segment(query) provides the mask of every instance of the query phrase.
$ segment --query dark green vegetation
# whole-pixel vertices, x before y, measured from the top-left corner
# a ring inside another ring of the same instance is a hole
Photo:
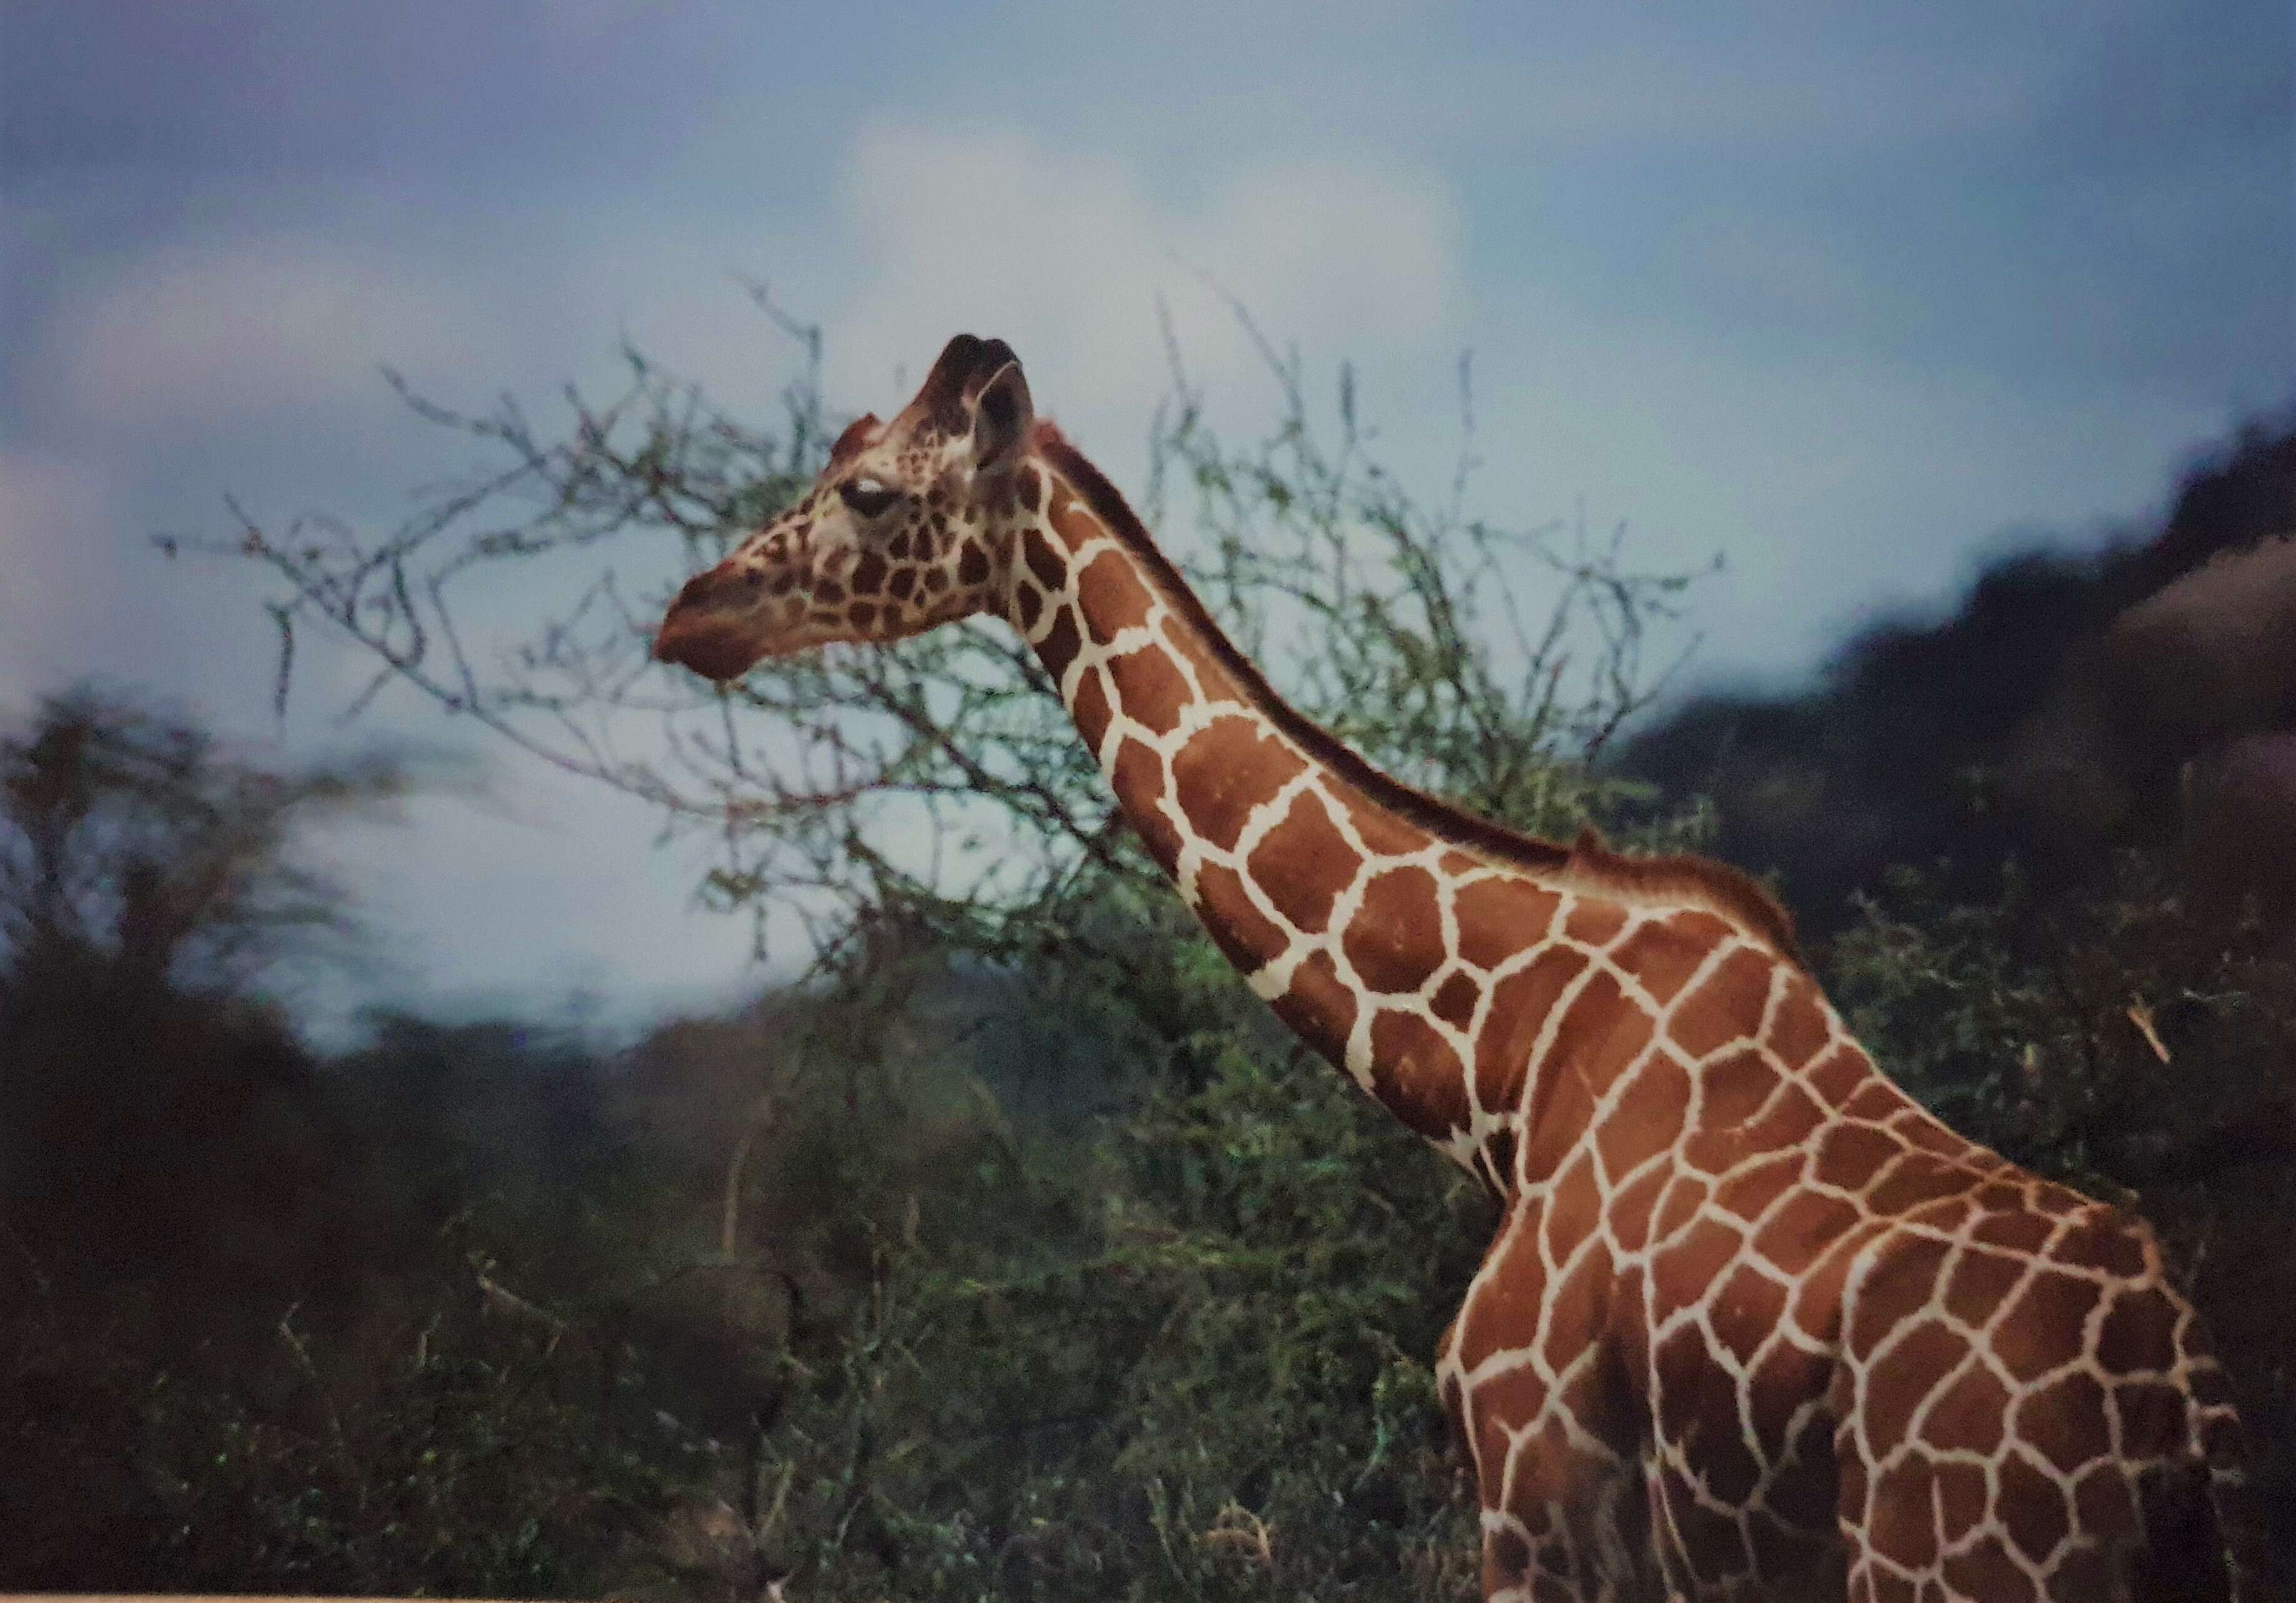
[[[341,908],[294,863],[299,840],[405,784],[384,765],[278,777],[154,716],[87,699],[49,706],[0,744],[0,1130],[6,1133],[0,1350],[0,1586],[744,1596],[783,1574],[796,1599],[1470,1597],[1476,1554],[1471,1501],[1433,1404],[1428,1360],[1491,1221],[1485,1197],[1292,1043],[1229,974],[1110,817],[1097,778],[1026,658],[990,629],[793,663],[717,698],[639,664],[667,538],[697,559],[808,477],[828,436],[808,389],[770,437],[748,432],[636,360],[630,393],[551,441],[518,417],[442,418],[504,453],[500,478],[390,537],[244,532],[278,583],[283,641],[331,625],[367,642],[388,673],[572,769],[635,791],[726,843],[711,890],[806,968],[737,1018],[676,1023],[614,1050],[570,1030],[378,1020],[361,1050],[324,1059],[302,1044],[263,966]],[[1641,642],[1684,588],[1554,530],[1512,536],[1408,498],[1365,457],[1344,392],[1335,440],[1312,438],[1294,388],[1291,423],[1259,449],[1222,448],[1183,395],[1160,426],[1156,500],[1207,534],[1196,578],[1281,685],[1376,760],[1483,811],[1549,834],[1595,822],[1641,845],[1723,838],[1792,891],[1830,982],[1885,1061],[1962,1127],[2038,1167],[2138,1204],[2171,1240],[2220,1335],[2283,1507],[2296,1496],[2296,1247],[2284,1223],[2296,1205],[2296,981],[2286,908],[2208,858],[2133,803],[2082,853],[2047,859],[1997,824],[2006,785],[1953,711],[2004,675],[1957,663],[1953,625],[1875,636],[1816,696],[1746,713],[1825,736],[1714,751],[1710,703],[1617,753],[1612,736],[1648,694]],[[439,623],[498,564],[569,605],[499,678]],[[1750,829],[1789,760],[1838,790],[1827,828]],[[2252,502],[2296,524],[2286,441],[2264,440],[2227,471],[2267,476]],[[2036,728],[2061,664],[2147,588],[2084,612],[2029,688]],[[1841,756],[1900,706],[1901,770]],[[1926,742],[1967,787],[1901,792]],[[1890,819],[1844,858],[1842,819]],[[627,602],[608,561],[644,565]]]

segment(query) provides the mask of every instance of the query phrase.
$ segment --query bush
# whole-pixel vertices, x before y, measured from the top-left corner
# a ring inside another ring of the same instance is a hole
[[[2285,1222],[2296,1214],[2296,933],[2256,908],[2197,905],[2157,863],[2125,853],[2106,886],[2038,903],[2013,873],[1992,906],[1956,906],[1937,900],[1923,876],[1904,869],[1831,950],[1832,991],[1880,1061],[1957,1129],[2031,1169],[2133,1208],[2156,1228],[2214,1335],[2248,1427],[2265,1507],[2296,1508],[2296,1372],[2287,1333],[2296,1327],[2296,1247]],[[2272,1533],[2296,1559],[2296,1537],[2281,1526]]]

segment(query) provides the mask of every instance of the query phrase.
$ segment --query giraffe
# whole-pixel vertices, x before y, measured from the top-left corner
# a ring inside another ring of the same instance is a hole
[[[835,642],[883,643],[977,613],[1003,619],[1029,642],[1142,843],[1245,981],[1314,1049],[1496,1195],[1500,1223],[1437,1354],[1438,1389],[1479,1491],[1488,1599],[1799,1599],[1907,1603],[2237,1596],[2216,1506],[2238,1489],[2234,1416],[2204,1336],[2142,1223],[1962,1139],[1879,1072],[1800,963],[1787,916],[1749,875],[1703,859],[1626,857],[1587,835],[1569,847],[1521,836],[1394,781],[1284,703],[1227,638],[1105,478],[1034,407],[1010,348],[961,334],[890,423],[864,415],[844,432],[812,492],[685,585],[662,620],[655,655],[724,682],[767,658]]]

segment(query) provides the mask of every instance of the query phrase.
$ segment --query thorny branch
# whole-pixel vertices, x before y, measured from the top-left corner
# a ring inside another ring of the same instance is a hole
[[[483,448],[490,469],[440,489],[406,522],[379,535],[319,516],[268,530],[233,502],[234,533],[169,543],[256,563],[273,582],[266,603],[280,640],[275,699],[283,708],[315,625],[365,652],[374,669],[340,716],[353,717],[404,686],[564,771],[612,785],[659,809],[666,831],[706,830],[720,853],[702,895],[729,908],[787,909],[807,930],[817,964],[834,965],[865,911],[895,907],[926,928],[994,947],[1097,887],[1148,875],[1028,651],[992,625],[945,629],[885,652],[842,648],[765,666],[720,692],[649,661],[650,628],[671,589],[808,487],[835,435],[820,396],[821,338],[752,285],[754,300],[802,359],[772,427],[749,426],[627,344],[619,390],[603,399],[566,388],[567,424],[554,433],[508,397],[486,412],[458,411],[390,381],[416,415]],[[1650,621],[1670,615],[1687,578],[1626,569],[1619,545],[1554,525],[1520,533],[1464,515],[1475,444],[1468,366],[1460,364],[1462,448],[1445,504],[1431,511],[1414,501],[1371,456],[1349,367],[1339,373],[1337,434],[1327,442],[1313,427],[1300,367],[1230,300],[1275,386],[1280,421],[1256,446],[1233,451],[1212,433],[1165,320],[1173,386],[1152,432],[1148,513],[1160,520],[1176,486],[1192,503],[1166,532],[1208,600],[1308,712],[1409,779],[1448,783],[1463,804],[1538,831],[1575,830],[1603,791],[1586,762],[1656,691],[1644,671]]]

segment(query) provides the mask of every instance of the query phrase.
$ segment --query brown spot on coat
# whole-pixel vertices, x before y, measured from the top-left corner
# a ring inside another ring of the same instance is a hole
[[[1419,851],[1428,845],[1431,837],[1424,831],[1367,798],[1351,793],[1341,796],[1357,834],[1368,852],[1380,857],[1399,857]]]
[[[1807,1063],[1825,1047],[1832,1036],[1822,999],[1816,984],[1806,974],[1789,969],[1768,1034],[1768,1043],[1787,1065],[1798,1066]]]
[[[1281,822],[1253,849],[1247,867],[1275,905],[1296,927],[1311,933],[1321,932],[1327,924],[1335,899],[1354,879],[1361,860],[1330,820],[1319,795],[1305,791],[1296,797]]]
[[[1711,1198],[1711,1182],[1704,1177],[1678,1171],[1673,1172],[1661,1198],[1652,1226],[1653,1240],[1663,1242],[1685,1229]]]
[[[1820,1139],[1814,1177],[1820,1182],[1850,1192],[1861,1192],[1885,1163],[1904,1149],[1899,1142],[1884,1131],[1862,1124],[1844,1122],[1830,1126]]]
[[[2115,1211],[2096,1207],[2089,1218],[2063,1233],[2052,1255],[2070,1266],[2096,1270],[2118,1278],[2135,1278],[2144,1275],[2148,1268],[2144,1226]]]
[[[1805,1155],[1796,1150],[1787,1150],[1752,1161],[1732,1171],[1718,1183],[1714,1204],[1751,1223],[1759,1217],[1798,1180]]]
[[[2046,1561],[2071,1528],[2071,1511],[2064,1491],[2054,1479],[2044,1474],[2014,1451],[1999,1466],[1997,1511],[2017,1550],[2035,1564]]]
[[[1970,1342],[1935,1318],[1923,1319],[1898,1338],[1885,1362],[1877,1364],[1868,1378],[1864,1419],[1869,1441],[1883,1451],[1905,1439],[1915,1410],[1970,1352]]]
[[[1284,950],[1288,940],[1282,929],[1261,914],[1251,900],[1242,875],[1218,863],[1204,863],[1196,875],[1199,915],[1217,945],[1238,969],[1250,974]]]
[[[1985,1470],[1977,1464],[1963,1461],[1946,1461],[1935,1465],[1939,1499],[1948,1532],[1967,1531],[1981,1524],[1990,1498]]]
[[[1972,1145],[1931,1118],[1911,1108],[1902,1111],[1891,1120],[1891,1128],[1914,1147],[1941,1157],[1964,1159],[1973,1152]]]
[[[1488,1108],[1513,1107],[1519,1104],[1531,1052],[1546,1020],[1563,991],[1590,961],[1577,951],[1554,947],[1541,953],[1530,965],[1498,982],[1475,1048],[1478,1100]]]
[[[2002,1603],[2033,1603],[2038,1595],[2029,1575],[2012,1558],[1998,1537],[1988,1533],[1964,1550],[1947,1555],[1941,1571],[1955,1597],[1997,1599]]]
[[[1305,761],[1246,716],[1237,715],[1217,718],[1190,737],[1172,759],[1176,797],[1196,835],[1222,851],[1233,851],[1252,811],[1267,802],[1306,768]]]
[[[958,561],[957,578],[960,583],[968,587],[980,585],[987,580],[989,571],[989,559],[984,548],[977,539],[968,538],[964,542]]]
[[[1331,1064],[1344,1067],[1347,1042],[1353,1028],[1357,1005],[1355,993],[1338,978],[1336,966],[1327,951],[1318,950],[1297,965],[1286,991],[1270,1004],[1278,1016]]]
[[[1927,1456],[1915,1452],[1880,1470],[1867,1503],[1872,1516],[1866,1533],[1868,1543],[1877,1554],[1892,1563],[1913,1570],[1925,1569],[1936,1561],[1938,1555],[1933,1505],[1933,1468]]]
[[[1710,1128],[1744,1125],[1768,1099],[1780,1083],[1779,1077],[1759,1051],[1750,1046],[1708,1063],[1698,1071],[1703,1095],[1700,1109],[1701,1125]]]
[[[2136,1510],[2127,1471],[2120,1461],[2106,1460],[2082,1473],[2073,1489],[2073,1500],[2080,1528],[2092,1534],[2111,1534],[2132,1529],[2136,1522]]]
[[[2017,1209],[1993,1213],[1980,1220],[1972,1232],[1971,1240],[1982,1245],[1997,1246],[2029,1254],[2039,1252],[2054,1232],[2049,1221],[2022,1210],[2021,1204]]]
[[[2108,1369],[2116,1374],[2169,1370],[2176,1361],[2176,1310],[2166,1295],[2155,1287],[2120,1289],[2102,1324],[2097,1348],[2098,1361]]]
[[[1798,1191],[1779,1205],[1755,1234],[1753,1246],[1764,1258],[1789,1276],[1800,1276],[1860,1219],[1854,1206],[1840,1199],[1810,1191]]]
[[[1463,1370],[1472,1371],[1496,1352],[1520,1344],[1522,1331],[1536,1328],[1547,1275],[1539,1256],[1538,1241],[1541,1205],[1535,1200],[1519,1204],[1501,1228],[1486,1256],[1487,1270],[1467,1299],[1456,1323],[1456,1362]]]
[[[1360,908],[1342,934],[1342,949],[1354,971],[1373,991],[1388,994],[1416,993],[1446,958],[1434,875],[1423,867],[1410,867],[1377,873],[1366,884]]]
[[[1661,1007],[1673,999],[1711,949],[1717,931],[1727,931],[1722,921],[1707,915],[1678,916],[1638,925],[1611,953],[1613,963],[1633,975]]]
[[[1702,1057],[1734,1041],[1751,1039],[1758,1028],[1771,986],[1777,961],[1767,954],[1749,948],[1732,952],[1676,1007],[1669,1032],[1687,1056]]]
[[[1163,650],[1152,645],[1121,655],[1110,664],[1119,702],[1127,716],[1159,736],[1169,733],[1178,723],[1180,712],[1193,698],[1185,679]]]
[[[1090,670],[1081,676],[1071,708],[1071,717],[1087,749],[1097,758],[1111,713],[1103,673]]]
[[[1889,1170],[1885,1177],[1867,1193],[1867,1206],[1878,1214],[1906,1213],[1920,1205],[1967,1190],[1970,1179],[1965,1171],[1925,1151],[1906,1151]],[[1932,1224],[1941,1222],[1924,1215]]]
[[[1459,957],[1466,963],[1488,971],[1546,933],[1561,898],[1524,880],[1500,875],[1470,882],[1456,892],[1454,905],[1459,928]]]
[[[1751,1365],[1763,1343],[1770,1338],[1784,1315],[1787,1299],[1785,1290],[1775,1280],[1742,1261],[1728,1276],[1715,1296],[1710,1318],[1717,1337],[1742,1366]]]
[[[1690,1086],[1688,1073],[1665,1054],[1650,1056],[1638,1066],[1616,1110],[1595,1132],[1595,1144],[1610,1182],[1615,1186],[1639,1166],[1671,1147],[1680,1136],[1688,1106]]]
[[[2163,1381],[2136,1380],[2120,1383],[2112,1388],[2112,1400],[2119,1415],[2120,1429],[2120,1455],[2125,1460],[2164,1457],[2182,1452],[2186,1443],[2187,1399],[2183,1392]]]
[[[1598,1239],[1588,1244],[1587,1250],[1570,1261],[1549,1295],[1547,1330],[1543,1352],[1553,1369],[1566,1369],[1571,1360],[1593,1347],[1599,1361],[1564,1379],[1564,1398],[1581,1423],[1600,1431],[1614,1428],[1603,1416],[1609,1412],[1616,1377],[1601,1360],[1604,1328],[1610,1321],[1614,1269],[1606,1247]]]
[[[1125,738],[1112,765],[1111,782],[1130,822],[1154,860],[1168,873],[1174,868],[1181,842],[1178,830],[1158,803],[1165,792],[1162,759],[1151,748],[1135,738]]]
[[[1650,1014],[1628,1001],[1618,982],[1609,972],[1598,971],[1581,987],[1556,1027],[1548,1058],[1553,1066],[1579,1075],[1597,1097],[1608,1093],[1616,1079],[1649,1049],[1655,1027]],[[1669,1061],[1675,1072],[1672,1079],[1652,1081],[1652,1089],[1668,1086],[1686,1110],[1689,1087],[1688,1077]]]
[[[1437,1017],[1456,1028],[1465,1030],[1471,1023],[1481,993],[1481,987],[1464,972],[1453,972],[1437,990],[1431,1002],[1431,1010]]]
[[[2084,1350],[2084,1325],[2101,1297],[2100,1288],[2092,1281],[2042,1269],[2025,1287],[1995,1333],[1994,1351],[2011,1376],[2024,1382],[2032,1380],[2079,1358]]]
[[[1055,612],[1052,627],[1036,648],[1040,661],[1056,686],[1062,684],[1067,670],[1080,649],[1081,638],[1072,609],[1063,604]]]
[[[1068,578],[1068,563],[1066,554],[1057,548],[1041,529],[1032,526],[1025,530],[1022,538],[1022,555],[1029,571],[1044,591],[1058,596],[1065,590]]]
[[[1137,572],[1132,558],[1119,548],[1105,548],[1086,566],[1078,580],[1078,603],[1095,639],[1112,640],[1122,630],[1146,623],[1153,596]]]
[[[1563,933],[1567,938],[1597,948],[1607,948],[1625,926],[1627,909],[1618,902],[1581,894],[1576,897],[1565,920]]]
[[[1758,1151],[1800,1147],[1824,1121],[1824,1109],[1798,1084],[1789,1079],[1745,1131],[1748,1140]]]
[[[1988,1366],[1973,1364],[1943,1392],[1927,1413],[1919,1439],[1941,1451],[1964,1451],[1990,1455],[2000,1443],[2011,1399],[2008,1392]]]
[[[1805,1078],[1811,1089],[1832,1107],[1840,1109],[1872,1078],[1874,1072],[1869,1059],[1851,1043],[1839,1042],[1818,1060],[1805,1070]]]
[[[1972,1247],[1964,1247],[1948,1277],[1943,1303],[1948,1312],[1966,1323],[1980,1327],[1989,1319],[2021,1278],[2026,1266],[2020,1259]]]
[[[1881,1253],[1856,1292],[1846,1334],[1851,1352],[1862,1357],[1873,1352],[1879,1343],[1928,1307],[1933,1300],[1947,1248],[1943,1243],[1920,1237],[1898,1237]]]
[[[1647,1242],[1652,1213],[1668,1178],[1663,1169],[1654,1168],[1635,1178],[1614,1195],[1608,1217],[1611,1234],[1623,1252],[1639,1252]]]
[[[1595,1231],[1601,1221],[1602,1192],[1587,1154],[1582,1148],[1552,1183],[1543,1220],[1546,1255],[1551,1262],[1565,1262],[1578,1243]]]
[[[1371,1035],[1373,1091],[1383,1104],[1421,1135],[1440,1140],[1468,1123],[1470,1116],[1463,1069],[1456,1054],[1441,1033],[1417,1012],[1388,1009],[1374,1015]]]

